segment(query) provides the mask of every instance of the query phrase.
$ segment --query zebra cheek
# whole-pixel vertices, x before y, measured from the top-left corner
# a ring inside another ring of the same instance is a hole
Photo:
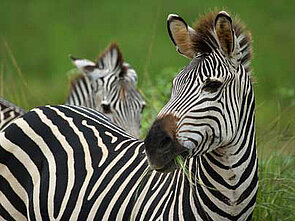
[[[181,145],[186,148],[190,150],[195,149],[197,147],[195,143],[189,140],[179,140],[180,145]]]

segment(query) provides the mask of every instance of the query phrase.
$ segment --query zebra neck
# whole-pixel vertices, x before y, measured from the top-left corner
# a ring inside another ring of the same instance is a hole
[[[68,98],[65,104],[71,105],[82,106],[95,109],[96,105],[95,100],[95,94],[91,87],[91,83],[87,76],[80,76],[80,78],[72,82],[72,88],[70,89],[70,93]]]
[[[205,213],[209,214],[210,217],[215,217],[217,221],[221,217],[215,216],[217,210],[217,214],[227,214],[228,218],[236,220],[243,220],[242,213],[246,217],[251,216],[255,203],[257,191],[257,185],[258,181],[257,172],[257,158],[255,138],[254,114],[247,115],[247,119],[244,127],[239,130],[235,142],[230,145],[221,147],[213,151],[198,157],[195,163],[195,177],[199,185],[196,185],[197,198]],[[207,202],[204,196],[210,199],[211,203]],[[248,211],[245,213],[241,212],[244,210]]]

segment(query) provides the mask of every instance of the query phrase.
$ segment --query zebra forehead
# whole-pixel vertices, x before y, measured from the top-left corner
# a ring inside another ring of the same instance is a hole
[[[130,85],[127,85],[129,84],[125,81],[123,80],[121,81],[120,82],[119,97],[121,100],[124,100],[127,94],[130,90]]]
[[[193,58],[187,66],[182,69],[179,74],[175,77],[174,82],[181,83],[187,83],[190,79],[194,79],[195,83],[204,82],[207,78],[219,80],[223,80],[231,78],[235,75],[236,71],[231,71],[233,70],[226,59],[225,59],[216,51],[212,51],[211,53],[199,54]]]
[[[212,12],[210,12],[203,16],[197,19],[193,26],[195,33],[192,38],[193,46],[195,51],[202,54],[211,53],[213,49],[217,49],[218,45],[214,28],[214,22],[219,10],[215,10]],[[232,20],[233,20],[232,26],[240,47],[242,51],[242,56],[241,63],[248,67],[251,59],[252,59],[252,41],[251,32],[247,31],[245,26],[236,15]]]
[[[123,100],[127,99],[127,97],[131,97],[132,99],[130,100],[138,100],[140,97],[140,100],[142,100],[140,94],[136,89],[134,85],[134,84],[129,81],[125,79],[120,79],[118,83],[119,88],[118,93],[119,91],[119,97],[122,101]]]

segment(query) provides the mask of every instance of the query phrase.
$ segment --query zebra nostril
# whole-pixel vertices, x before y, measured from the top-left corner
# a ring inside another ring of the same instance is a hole
[[[166,146],[169,142],[170,144],[171,140],[170,137],[165,137],[161,142],[161,146]]]
[[[106,114],[111,113],[111,109],[109,104],[101,104],[104,114],[105,112]]]
[[[160,142],[160,146],[159,150],[166,152],[170,152],[171,151],[171,147],[170,145],[172,141],[170,137],[166,136],[168,137],[166,137]]]

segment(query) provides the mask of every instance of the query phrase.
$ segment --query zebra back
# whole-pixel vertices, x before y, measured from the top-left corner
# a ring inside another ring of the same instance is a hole
[[[150,171],[144,149],[143,141],[134,138],[106,118],[103,114],[84,107],[61,105],[59,106],[49,106],[36,108],[16,120],[0,134],[0,218],[4,220],[41,220],[45,219],[54,220],[155,220],[158,216],[165,220],[178,219],[193,220],[196,208],[192,207],[191,203],[197,203],[194,193],[196,187],[191,185],[180,169],[168,174]],[[191,161],[191,165],[197,162]]]
[[[148,167],[144,154],[143,141],[134,138],[112,123],[103,115],[91,109],[83,107],[62,105],[64,106],[55,106],[39,107],[34,109],[15,121],[0,134],[0,199],[0,217],[6,220],[14,219],[19,220],[41,220],[46,217],[52,220],[58,219],[67,220],[73,219],[78,220],[94,219],[99,220],[117,218],[121,220],[125,217],[129,217],[135,202],[135,194],[143,173]]]
[[[26,111],[19,107],[6,100],[1,97],[0,98],[0,130],[1,130],[11,123],[11,121],[12,121],[25,113],[26,113]]]

